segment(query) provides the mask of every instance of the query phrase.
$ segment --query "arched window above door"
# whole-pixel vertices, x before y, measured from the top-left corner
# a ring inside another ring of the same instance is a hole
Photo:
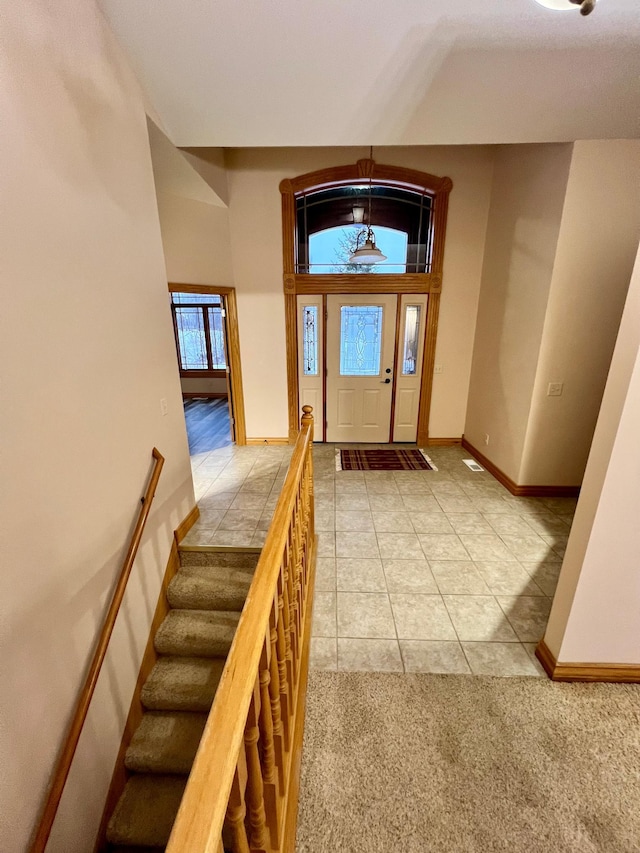
[[[355,273],[397,274],[430,272],[431,263],[433,198],[425,192],[418,192],[371,182],[354,184],[300,193],[296,198],[296,272],[316,274]],[[356,264],[349,260],[356,248],[358,236],[369,224],[373,228],[377,246],[387,259],[375,264]]]

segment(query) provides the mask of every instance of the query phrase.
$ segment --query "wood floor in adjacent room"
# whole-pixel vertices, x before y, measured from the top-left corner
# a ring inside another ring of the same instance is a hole
[[[192,398],[184,400],[185,417],[190,455],[202,454],[217,449],[227,447],[232,445],[228,402],[226,398]]]

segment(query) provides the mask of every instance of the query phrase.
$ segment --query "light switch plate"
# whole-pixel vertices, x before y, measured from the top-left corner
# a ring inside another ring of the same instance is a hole
[[[563,382],[556,382],[554,383],[549,383],[548,386],[547,396],[561,396],[563,392]]]

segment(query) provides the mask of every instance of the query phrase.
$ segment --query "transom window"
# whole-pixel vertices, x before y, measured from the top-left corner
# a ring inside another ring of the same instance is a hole
[[[212,376],[224,374],[227,366],[225,354],[224,335],[224,314],[221,297],[217,295],[173,292],[171,296],[171,307],[181,376]]]
[[[304,193],[296,198],[296,272],[316,274],[347,273],[370,273],[385,274],[422,273],[431,271],[431,245],[434,199],[428,194],[374,183],[370,187],[368,183],[337,187]],[[357,235],[369,224],[373,228],[377,247],[387,259],[377,264],[357,264],[349,260],[356,248]]]

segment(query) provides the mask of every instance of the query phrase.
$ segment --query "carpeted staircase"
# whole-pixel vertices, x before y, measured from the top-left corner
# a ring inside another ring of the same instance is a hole
[[[126,754],[125,765],[131,775],[109,822],[107,832],[108,849],[114,853],[149,853],[163,850],[167,842],[235,631],[259,555],[255,550],[246,552],[192,551],[180,549],[181,567],[168,586],[167,597],[171,609],[155,635],[155,646],[159,658],[143,687],[141,697],[145,712]]]

